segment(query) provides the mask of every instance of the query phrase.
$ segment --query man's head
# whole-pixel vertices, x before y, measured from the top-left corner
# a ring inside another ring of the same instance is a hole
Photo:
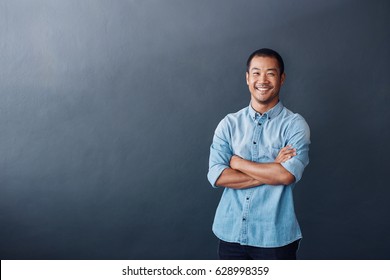
[[[251,103],[253,108],[258,112],[263,113],[273,107],[279,100],[279,93],[281,86],[285,80],[284,65],[282,58],[277,52],[270,49],[259,49],[251,54],[248,59],[247,64],[246,80],[251,96]]]
[[[250,55],[247,61],[247,72],[249,72],[250,65],[253,58],[256,57],[271,57],[275,58],[278,62],[280,75],[284,73],[284,63],[282,58],[279,53],[271,49],[266,48],[262,48],[255,51]]]

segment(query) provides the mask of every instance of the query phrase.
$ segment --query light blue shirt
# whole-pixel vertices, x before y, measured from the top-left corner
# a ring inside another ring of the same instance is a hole
[[[281,148],[290,145],[297,150],[297,155],[282,164],[285,169],[295,176],[295,182],[289,185],[261,185],[253,188],[239,189],[225,188],[216,212],[213,225],[213,232],[221,240],[259,247],[281,247],[303,237],[295,214],[293,200],[293,189],[296,183],[301,179],[304,169],[309,163],[310,130],[304,118],[298,114],[292,112],[286,108],[280,102],[267,112],[261,115],[254,110],[251,105],[235,113],[227,115],[219,124],[216,129],[210,151],[208,178],[213,187],[224,169],[229,168],[229,163],[232,155],[237,155],[245,159],[261,163],[273,162]]]

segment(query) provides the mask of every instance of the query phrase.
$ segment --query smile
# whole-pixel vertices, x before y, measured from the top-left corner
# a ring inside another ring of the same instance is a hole
[[[267,86],[258,86],[260,87],[255,87],[256,90],[263,91],[271,89],[271,87]]]

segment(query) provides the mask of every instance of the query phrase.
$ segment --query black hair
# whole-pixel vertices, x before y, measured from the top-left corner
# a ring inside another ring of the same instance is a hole
[[[271,57],[275,58],[278,62],[280,70],[280,74],[281,76],[284,72],[284,63],[282,58],[279,53],[271,49],[266,48],[262,48],[255,51],[250,55],[247,61],[247,71],[249,74],[249,70],[251,62],[253,58],[258,56],[261,57]]]

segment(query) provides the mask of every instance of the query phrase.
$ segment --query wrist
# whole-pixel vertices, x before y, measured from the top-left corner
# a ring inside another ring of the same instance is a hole
[[[239,164],[241,160],[243,160],[242,158],[236,155],[233,155],[231,158],[230,162],[230,166],[232,169],[239,170]]]

